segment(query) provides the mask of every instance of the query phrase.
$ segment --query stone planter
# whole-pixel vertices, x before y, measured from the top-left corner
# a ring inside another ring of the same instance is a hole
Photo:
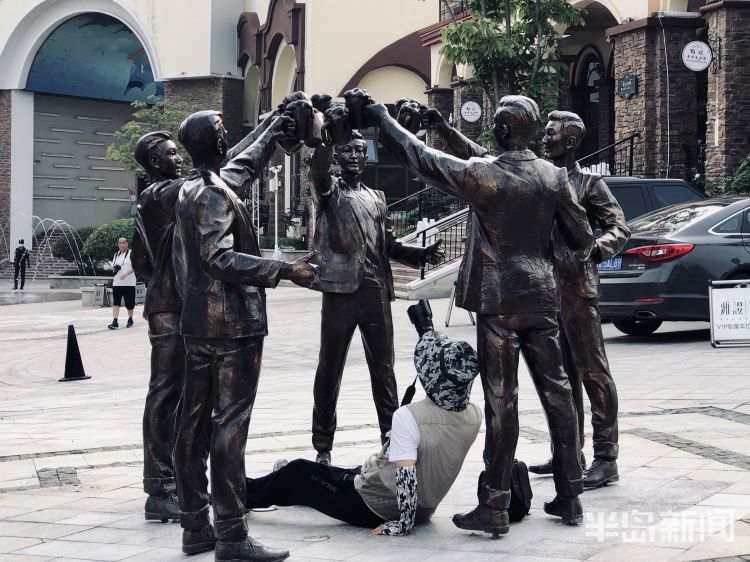
[[[310,250],[305,250],[281,249],[283,256],[283,261],[293,261],[308,254]],[[261,249],[261,253],[262,257],[267,258],[272,258],[274,251],[273,249]]]
[[[78,289],[84,287],[92,287],[98,283],[106,283],[112,281],[112,276],[71,276],[51,275],[49,278],[49,289]]]

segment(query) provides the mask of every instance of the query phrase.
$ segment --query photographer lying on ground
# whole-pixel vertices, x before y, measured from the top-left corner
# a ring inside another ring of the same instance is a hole
[[[413,356],[418,375],[428,397],[416,403],[403,406],[394,413],[390,438],[379,452],[370,456],[360,468],[346,469],[298,459],[261,478],[246,480],[247,508],[259,508],[272,506],[306,505],[336,519],[361,527],[374,527],[374,534],[391,535],[406,535],[414,525],[428,521],[456,479],[466,456],[479,431],[482,415],[480,408],[469,402],[472,382],[478,372],[478,361],[475,351],[465,342],[451,340],[434,330],[428,300],[409,307],[409,315],[420,336]]]

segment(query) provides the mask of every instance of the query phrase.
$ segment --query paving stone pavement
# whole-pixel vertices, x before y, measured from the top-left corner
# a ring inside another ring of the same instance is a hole
[[[570,528],[543,514],[542,505],[555,495],[550,478],[532,476],[534,495],[531,515],[498,541],[454,528],[450,515],[474,506],[477,474],[481,471],[482,433],[473,447],[460,476],[430,523],[417,528],[406,538],[373,537],[368,530],[348,527],[306,508],[282,508],[253,512],[247,516],[252,535],[266,544],[291,549],[291,560],[411,561],[573,561],[747,560],[750,548],[750,386],[747,349],[711,349],[706,323],[668,324],[648,339],[623,336],[610,325],[604,325],[608,353],[620,396],[620,483],[584,494],[585,524]],[[143,521],[141,415],[148,379],[149,348],[145,321],[137,318],[135,328],[108,331],[109,309],[82,309],[78,301],[3,306],[0,321],[0,530],[0,562],[110,560],[146,561],[213,560],[211,553],[187,558],[180,553],[180,526]],[[309,435],[313,380],[318,352],[320,295],[296,288],[282,287],[269,292],[270,335],[265,343],[263,368],[247,451],[247,471],[252,476],[268,472],[277,458],[313,458]],[[378,431],[361,341],[353,341],[342,385],[334,464],[356,466],[378,445]],[[524,366],[519,373],[521,433],[516,456],[531,463],[545,460],[549,453],[545,419]],[[406,316],[407,301],[393,304],[398,384],[402,392],[415,376],[411,355],[417,337]],[[67,324],[74,324],[89,380],[63,384],[56,381],[63,375]],[[451,328],[442,326],[448,300],[432,301],[437,326],[451,337],[475,343],[475,333],[464,310],[454,310]],[[481,383],[474,385],[472,400],[482,404]]]

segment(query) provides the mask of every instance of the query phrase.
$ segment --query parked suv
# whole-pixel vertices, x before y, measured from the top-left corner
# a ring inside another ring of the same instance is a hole
[[[674,179],[648,179],[644,178],[611,176],[603,178],[620,204],[628,221],[645,214],[671,205],[704,199],[707,197],[686,180]]]

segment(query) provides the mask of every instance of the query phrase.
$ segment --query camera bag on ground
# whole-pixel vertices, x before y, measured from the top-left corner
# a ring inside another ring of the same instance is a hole
[[[526,463],[514,459],[511,478],[511,498],[508,510],[509,520],[513,522],[521,521],[529,512],[533,495],[527,468]]]

